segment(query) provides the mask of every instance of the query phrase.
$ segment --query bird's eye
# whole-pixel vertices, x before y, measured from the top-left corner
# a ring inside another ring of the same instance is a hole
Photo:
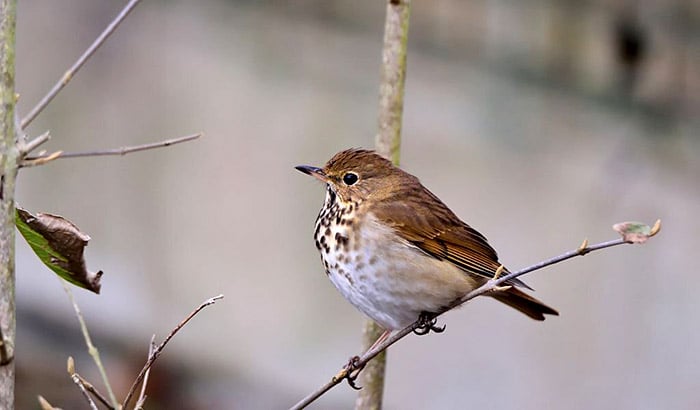
[[[357,174],[350,172],[346,173],[343,177],[343,182],[347,185],[349,186],[355,184],[358,180],[359,178]]]

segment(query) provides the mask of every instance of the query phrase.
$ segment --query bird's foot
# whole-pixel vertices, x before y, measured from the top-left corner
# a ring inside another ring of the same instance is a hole
[[[347,379],[348,384],[355,390],[359,390],[363,387],[357,386],[356,381],[359,376],[360,372],[365,368],[365,364],[360,361],[361,360],[359,356],[354,356],[349,359],[348,363],[344,366],[341,372],[341,377]]]
[[[437,319],[432,313],[426,312],[421,312],[419,318],[418,323],[414,326],[413,331],[416,335],[426,335],[432,331],[436,333],[442,333],[446,329],[445,325],[441,326],[437,326]]]

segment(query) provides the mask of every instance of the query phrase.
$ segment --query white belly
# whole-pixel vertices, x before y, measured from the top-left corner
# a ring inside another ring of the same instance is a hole
[[[347,300],[361,311],[381,325],[384,329],[393,330],[402,328],[417,320],[421,312],[435,312],[476,287],[483,281],[478,281],[450,263],[430,257],[415,246],[406,241],[388,240],[387,237],[396,238],[391,229],[377,223],[370,213],[364,228],[350,236],[346,225],[333,226],[326,238],[329,251],[320,248],[330,280]],[[344,252],[335,252],[335,248],[347,250]]]

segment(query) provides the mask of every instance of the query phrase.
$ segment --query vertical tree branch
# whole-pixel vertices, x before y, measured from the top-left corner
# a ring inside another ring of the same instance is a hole
[[[379,129],[375,139],[375,146],[378,153],[390,159],[394,164],[399,165],[404,90],[406,69],[406,56],[410,9],[410,0],[387,0],[384,38],[383,43],[378,124]],[[359,393],[355,405],[355,409],[380,409],[382,405],[386,359],[386,350],[370,361],[360,375],[360,385],[364,387]],[[363,327],[363,351],[368,350],[383,332],[382,328],[369,318]]]
[[[19,153],[15,140],[15,129],[14,112],[16,99],[14,87],[15,77],[15,44],[16,0],[0,0],[0,170],[1,174],[0,181],[0,328],[3,356],[0,362],[0,409],[14,409],[14,385],[15,371],[13,358],[14,352],[15,326],[14,222],[14,203],[15,185],[18,167]]]
[[[410,9],[410,0],[388,0],[385,24],[385,30],[382,57],[380,92],[379,123],[379,130],[374,142],[377,152],[391,160],[395,165],[399,164],[403,103],[406,68],[406,56]]]

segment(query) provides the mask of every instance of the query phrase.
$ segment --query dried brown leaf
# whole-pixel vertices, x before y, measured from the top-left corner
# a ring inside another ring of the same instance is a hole
[[[43,263],[61,277],[69,282],[99,294],[102,271],[95,273],[87,271],[83,255],[84,249],[90,239],[88,235],[82,232],[71,222],[60,216],[44,213],[38,213],[34,215],[23,209],[17,207],[15,222],[19,231]]]

